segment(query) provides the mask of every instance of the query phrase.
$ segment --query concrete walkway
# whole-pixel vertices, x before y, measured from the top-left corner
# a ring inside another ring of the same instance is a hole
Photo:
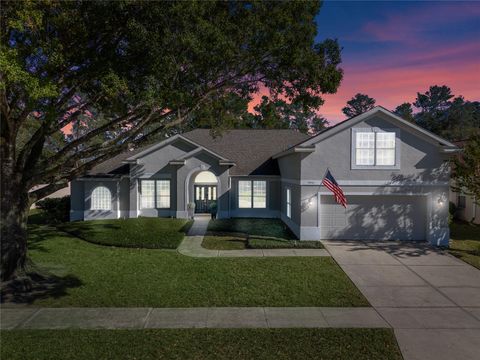
[[[178,248],[178,252],[184,255],[194,257],[283,257],[322,256],[331,256],[325,249],[257,249],[235,250],[211,250],[202,247],[203,238],[207,230],[208,224],[210,220],[210,216],[200,215],[195,217],[194,223]]]
[[[478,359],[480,352],[480,271],[443,251],[431,247],[425,244],[410,244],[390,242],[373,242],[323,241],[326,248],[376,310],[393,328],[405,360],[417,359],[428,360],[457,359]]]
[[[317,327],[324,328],[328,327],[343,328],[385,328],[389,326],[373,308],[322,308],[318,307],[306,308],[249,307],[237,308],[233,307],[225,308],[42,308],[20,307],[18,308],[4,308],[0,310],[1,329],[66,329],[70,328],[89,329],[132,329],[155,328],[308,328]]]

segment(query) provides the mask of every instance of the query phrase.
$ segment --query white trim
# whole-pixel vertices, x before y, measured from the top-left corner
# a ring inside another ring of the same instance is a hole
[[[179,139],[183,140],[188,143],[206,151],[210,153],[220,159],[224,161],[230,161],[229,159],[225,158],[217,153],[216,153],[197,143],[185,137],[180,134],[177,134],[149,147],[146,149],[124,160],[123,162],[130,162],[138,159],[143,157],[148,154],[161,148]]]
[[[113,178],[107,177],[108,178],[95,177],[83,177],[77,178],[74,180],[79,181],[93,181],[91,182],[100,181],[114,181],[118,182],[124,178],[124,176],[120,177]]]
[[[202,146],[201,146],[187,153],[186,153],[180,157],[170,161],[170,163],[181,162],[185,163],[186,160],[195,155],[204,151],[220,160],[219,163],[221,162],[225,164],[226,162],[228,165],[232,164],[234,165],[235,163],[206,148]]]
[[[337,183],[342,186],[377,186],[400,187],[423,186],[449,186],[449,182],[417,182],[413,181],[405,182],[397,182],[390,180],[337,180]],[[280,181],[287,183],[303,186],[322,186],[322,180],[304,180],[286,179],[284,178]]]
[[[290,154],[301,153],[311,153],[315,151],[315,146],[311,146],[313,147],[294,147],[281,152],[271,157],[274,159],[285,156]]]
[[[370,196],[431,196],[431,193],[414,192],[396,193],[385,193],[371,192],[351,191],[348,191],[344,192],[345,197],[346,196],[363,196],[361,195]],[[332,195],[332,192],[328,191],[321,191],[317,194],[321,196],[328,195]]]
[[[117,182],[116,187],[117,205],[117,219],[120,219],[121,215],[120,214],[120,182],[121,181]]]
[[[229,178],[242,178],[246,177],[257,178],[268,178],[273,180],[274,179],[281,179],[281,175],[230,175]]]

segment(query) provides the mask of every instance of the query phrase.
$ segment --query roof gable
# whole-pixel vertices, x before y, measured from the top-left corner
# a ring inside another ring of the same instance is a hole
[[[386,109],[380,106],[376,106],[376,107],[368,111],[344,121],[326,129],[315,136],[303,142],[296,144],[295,147],[303,148],[312,146],[321,141],[351,127],[376,115],[381,115],[384,119],[409,131],[423,138],[440,146],[444,146],[449,148],[456,149],[456,145],[441,137],[417,125],[407,121]]]
[[[307,135],[293,130],[285,129],[239,129],[227,130],[217,136],[212,135],[209,129],[197,129],[182,135],[187,138],[235,162],[236,166],[230,169],[230,175],[279,175],[278,163],[272,157],[274,154],[287,149],[300,142],[311,138]]]

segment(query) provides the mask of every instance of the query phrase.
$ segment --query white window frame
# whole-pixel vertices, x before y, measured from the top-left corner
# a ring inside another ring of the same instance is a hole
[[[286,190],[286,216],[291,219],[291,188],[287,187]]]
[[[91,193],[91,204],[90,209],[93,210],[108,211],[112,210],[112,194],[109,188],[103,185],[101,185],[94,188]]]
[[[265,180],[239,180],[237,188],[237,201],[239,209],[266,209],[268,202],[268,182]],[[241,197],[244,201],[247,195],[241,195],[240,193],[241,183],[249,183],[249,187],[250,189],[248,197],[249,197],[249,205],[242,205]],[[264,195],[259,195],[258,192],[256,194],[256,188],[255,183],[264,183],[265,187],[265,191]],[[264,204],[260,204],[256,203],[255,198],[261,197],[265,199]]]
[[[371,128],[352,128],[351,137],[351,169],[368,169],[383,170],[400,169],[400,130],[396,128],[390,129],[382,129],[373,127]],[[378,165],[377,156],[377,152],[379,148],[377,148],[377,133],[395,133],[395,138],[394,157],[395,161],[393,165]],[[357,164],[357,133],[374,133],[374,142],[373,155],[374,157],[373,164],[367,165],[361,165]]]
[[[155,194],[156,208],[161,209],[170,209],[171,205],[171,183],[169,179],[160,179],[155,181]],[[161,188],[160,184],[168,184],[168,188]],[[162,204],[162,198],[164,202],[166,200],[167,205]],[[167,190],[166,192],[162,194],[160,190]]]
[[[171,183],[170,179],[140,179],[139,181],[140,209],[171,209]],[[144,185],[148,182],[153,182],[153,206],[144,206]],[[159,188],[160,184],[168,181],[168,194],[159,194]],[[168,206],[160,206],[161,201],[158,201],[162,198],[168,198]]]

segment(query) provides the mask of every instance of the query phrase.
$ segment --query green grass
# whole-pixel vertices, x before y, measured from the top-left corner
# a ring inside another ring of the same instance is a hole
[[[241,250],[246,249],[247,240],[245,234],[231,233],[224,233],[208,232],[204,237],[202,244],[202,247],[213,250]]]
[[[449,252],[453,255],[479,269],[480,269],[480,226],[464,222],[455,222],[450,226],[451,234],[451,238]]]
[[[248,218],[232,218],[228,219],[219,219],[210,221],[207,231],[225,233],[227,232],[232,233],[242,233],[247,234],[252,237],[257,236],[262,236],[288,240],[296,239],[294,235],[280,219],[270,219]]]
[[[137,360],[176,359],[275,359],[297,359],[376,360],[401,360],[402,358],[392,330],[388,329],[324,329],[199,329],[137,330],[24,330],[2,331],[1,358],[10,360],[85,359],[120,360],[124,359]]]
[[[137,249],[100,246],[83,241],[68,234],[59,232],[53,228],[33,226],[30,233],[30,257],[40,270],[55,277],[56,284],[43,292],[37,291],[29,301],[39,306],[62,307],[74,306],[97,307],[134,307],[139,306],[162,307],[256,306],[369,306],[368,302],[334,261],[330,257],[275,258],[192,258],[173,251],[150,249]]]
[[[100,220],[89,221],[69,222],[58,225],[59,229],[74,235],[89,242],[104,245],[123,247],[148,248],[155,248],[176,249],[183,239],[185,234],[192,222],[184,219],[158,218],[134,218],[130,219]]]

